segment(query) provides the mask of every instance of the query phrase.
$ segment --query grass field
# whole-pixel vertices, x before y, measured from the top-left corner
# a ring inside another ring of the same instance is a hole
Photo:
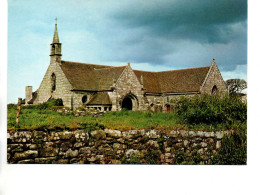
[[[110,112],[98,117],[94,117],[90,115],[74,117],[73,113],[63,114],[57,112],[52,110],[46,109],[42,110],[22,108],[20,119],[20,123],[19,127],[25,129],[35,129],[43,127],[53,128],[72,129],[83,128],[88,127],[92,129],[105,128],[116,129],[120,130],[143,129],[168,129],[185,128],[185,126],[181,125],[176,115],[172,113],[156,113],[136,111],[132,111]],[[16,109],[12,108],[8,110],[8,129],[16,128]]]
[[[141,129],[154,129],[163,130],[184,129],[203,130],[212,131],[232,129],[245,130],[247,121],[247,106],[239,100],[226,97],[222,98],[209,96],[201,96],[203,97],[186,98],[182,98],[177,101],[173,102],[176,106],[173,112],[167,113],[158,113],[135,111],[128,111],[124,110],[119,112],[109,112],[97,117],[90,115],[75,117],[73,112],[65,114],[59,113],[55,111],[54,107],[57,106],[55,100],[40,105],[30,106],[23,106],[21,111],[19,128],[15,123],[16,119],[16,105],[8,105],[8,129],[14,129],[18,128],[27,129],[50,128],[72,129],[83,128],[88,128],[89,130],[106,128],[122,130]]]

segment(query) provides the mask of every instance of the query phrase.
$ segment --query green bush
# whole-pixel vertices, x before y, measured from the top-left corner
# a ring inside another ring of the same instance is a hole
[[[59,106],[63,106],[63,104],[62,99],[58,98],[60,99],[50,99],[46,102],[40,104],[34,105],[27,105],[22,108],[24,109],[37,109],[42,110],[49,109],[53,107]]]
[[[145,161],[146,159],[146,164],[158,164],[160,162],[160,158],[159,153],[158,151],[150,150],[149,149],[147,153],[144,157]]]
[[[122,164],[140,164],[140,161],[137,155],[131,155],[129,159],[128,159],[124,156],[122,159]]]
[[[209,124],[217,124],[221,123],[226,125],[226,127],[231,127],[238,123],[246,123],[247,117],[247,105],[238,98],[231,97],[227,96],[217,96],[205,95],[199,96],[197,95],[193,97],[182,97],[171,102],[175,104],[175,111],[183,120],[189,124],[202,124],[200,123]]]
[[[17,104],[13,104],[11,103],[7,105],[7,109],[16,109],[17,108]]]
[[[223,137],[221,145],[221,150],[220,148],[219,153],[214,156],[212,160],[212,164],[231,165],[245,165],[247,160],[247,137],[245,132],[236,132],[231,135],[227,135]]]

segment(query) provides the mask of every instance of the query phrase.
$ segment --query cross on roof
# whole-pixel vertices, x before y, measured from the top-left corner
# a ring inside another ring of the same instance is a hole
[[[57,25],[57,16],[55,19]]]

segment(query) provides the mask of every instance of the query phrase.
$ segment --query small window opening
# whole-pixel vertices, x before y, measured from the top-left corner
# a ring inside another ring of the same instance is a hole
[[[51,79],[51,92],[55,91],[56,89],[56,75],[53,73],[52,72]]]
[[[82,98],[82,102],[83,104],[87,102],[87,96],[85,94]]]
[[[218,94],[218,89],[215,84],[212,89],[212,95],[214,95]]]

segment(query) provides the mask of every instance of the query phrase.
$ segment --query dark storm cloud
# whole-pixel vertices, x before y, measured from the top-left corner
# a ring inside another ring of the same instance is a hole
[[[189,39],[201,42],[218,43],[227,43],[234,33],[229,24],[246,21],[247,17],[247,0],[180,0],[175,1],[169,0],[171,1],[153,1],[142,4],[136,3],[129,7],[127,6],[114,14],[114,18],[120,23],[126,27],[131,28],[138,28],[143,27],[147,28],[152,35],[163,36],[167,38],[182,39]]]
[[[190,63],[190,66],[204,65],[208,65],[214,56],[222,70],[234,70],[237,64],[247,64],[247,1],[243,0],[170,0],[159,1],[157,0],[143,1],[134,1],[120,4],[120,7],[109,11],[105,14],[110,22],[104,25],[104,30],[99,32],[106,34],[102,38],[105,45],[115,52],[110,55],[106,55],[106,59],[110,60],[129,61],[137,63],[149,63],[155,65],[165,65],[179,68]]]

